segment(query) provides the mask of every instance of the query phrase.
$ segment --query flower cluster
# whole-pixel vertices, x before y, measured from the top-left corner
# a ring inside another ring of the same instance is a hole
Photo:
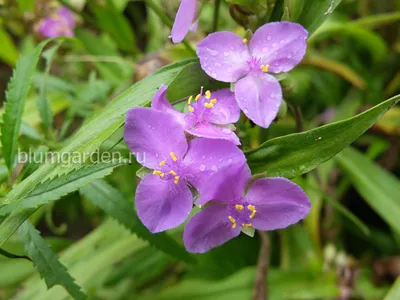
[[[254,179],[247,164],[245,155],[238,147],[241,143],[235,132],[235,124],[239,119],[241,111],[256,124],[262,127],[268,127],[277,115],[282,101],[281,86],[272,74],[287,72],[300,62],[305,53],[308,33],[301,25],[288,22],[268,23],[258,29],[250,41],[230,32],[218,32],[211,34],[198,44],[197,51],[203,70],[214,79],[232,84],[232,88],[213,91],[200,89],[200,93],[189,97],[183,112],[176,110],[167,98],[168,86],[162,85],[155,94],[150,108],[133,108],[127,112],[124,137],[131,151],[146,158],[141,164],[151,171],[141,180],[137,189],[135,202],[139,218],[151,232],[156,233],[179,226],[189,217],[194,206],[200,207],[201,211],[193,216],[186,225],[183,236],[184,243],[187,250],[194,253],[203,253],[239,235],[241,231],[258,230],[273,230],[287,227],[301,220],[309,213],[311,204],[307,196],[298,185],[284,178],[264,178]],[[172,31],[172,42],[180,42],[196,22],[197,12],[196,0],[182,0]]]
[[[72,13],[68,8],[64,7],[60,7],[57,11],[50,16],[46,18],[41,21],[38,28],[38,32],[44,37],[49,38],[54,38],[60,36],[73,37],[74,35],[75,21],[74,17]]]

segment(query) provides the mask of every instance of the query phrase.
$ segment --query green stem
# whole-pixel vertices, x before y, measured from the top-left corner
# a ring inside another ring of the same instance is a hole
[[[221,1],[219,0],[215,0],[214,10],[213,23],[212,28],[212,32],[216,32],[218,29],[218,24],[220,8]]]
[[[151,0],[144,0],[144,1],[148,7],[154,11],[164,24],[170,28],[174,27],[173,26],[173,23],[171,19],[167,16],[161,8]],[[189,51],[193,54],[196,55],[196,52],[190,44],[185,40],[181,42],[183,43],[183,44],[187,49]]]

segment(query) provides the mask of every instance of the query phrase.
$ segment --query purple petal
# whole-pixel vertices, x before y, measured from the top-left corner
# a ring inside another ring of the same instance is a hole
[[[161,85],[157,92],[155,94],[152,100],[151,107],[156,110],[166,112],[172,114],[179,123],[184,127],[186,123],[184,119],[184,114],[174,109],[172,105],[170,103],[167,98],[167,88],[169,88],[165,85]]]
[[[282,91],[279,82],[272,76],[267,74],[263,74],[258,76],[249,75],[239,80],[235,86],[235,96],[239,106],[248,118],[261,127],[268,128],[277,115],[279,111],[282,98]]]
[[[208,251],[211,249],[221,245],[231,239],[238,236],[241,230],[241,227],[232,228],[232,224],[228,218],[229,213],[226,205],[218,204],[214,204],[207,207],[190,219],[185,228],[183,238],[186,249],[190,252],[195,253],[203,253]]]
[[[58,13],[59,17],[60,17],[67,22],[68,25],[72,30],[75,26],[75,20],[73,15],[71,11],[67,8],[63,6],[59,8]]]
[[[250,53],[254,57],[260,59],[261,64],[269,64],[269,72],[276,73],[287,72],[296,66],[303,58],[305,54],[307,46],[306,39],[307,41],[308,33],[300,24],[283,21],[285,22],[275,22],[266,24],[258,29],[254,34],[249,44]]]
[[[153,169],[158,168],[160,162],[170,158],[170,153],[173,151],[178,159],[182,159],[186,152],[188,147],[183,129],[171,114],[154,110],[150,108],[137,107],[128,111],[125,126],[124,138],[130,149],[142,165]]]
[[[202,69],[211,77],[217,80],[225,82],[235,82],[240,78],[246,75],[250,71],[247,62],[250,58],[248,47],[244,42],[242,38],[235,34],[227,31],[223,31],[221,32],[217,32],[209,35],[197,45],[197,54],[199,58]]]
[[[188,217],[193,206],[193,201],[191,191],[186,185],[184,181],[176,184],[171,180],[166,181],[155,175],[149,174],[142,179],[137,189],[135,202],[138,216],[142,222],[151,232],[156,233],[176,227],[182,224],[186,219]]]
[[[189,144],[189,149],[184,159],[184,173],[193,175],[188,180],[201,194],[206,192],[212,194],[212,191],[219,188],[214,182],[210,181],[211,176],[215,175],[213,180],[217,180],[218,176],[224,177],[224,173],[228,167],[236,165],[240,166],[246,163],[246,159],[242,151],[229,141],[202,138],[193,140]],[[204,202],[209,200],[211,199],[204,199]]]
[[[200,123],[190,128],[187,128],[186,131],[190,134],[194,136],[211,139],[221,139],[229,141],[234,144],[236,145],[240,145],[241,144],[239,139],[237,136],[230,128],[226,127],[222,127],[216,126],[210,123],[208,124],[204,124]]]
[[[172,40],[174,43],[178,43],[182,41],[185,37],[191,28],[193,23],[194,23],[196,18],[197,4],[197,0],[181,0],[180,6],[176,15],[171,34]]]
[[[287,179],[283,178],[265,178],[256,180],[250,187],[246,196],[246,201],[255,206],[256,213],[251,221],[254,228],[261,230],[272,230],[285,228],[300,221],[302,219],[310,212],[311,205],[307,196],[299,186]]]
[[[215,124],[224,125],[235,123],[239,120],[240,116],[240,109],[236,102],[235,95],[229,88],[225,88],[227,89],[223,89],[211,92],[211,100],[216,99],[217,101],[212,108],[208,110],[208,113],[205,118],[210,122]]]
[[[231,203],[234,201],[238,201],[238,199],[244,196],[245,187],[251,178],[251,172],[247,164],[245,163],[241,165],[237,164],[226,168],[223,173],[223,176],[219,173],[214,174],[209,180],[215,188],[203,189],[202,194],[201,192],[200,197],[196,202],[200,205],[202,205],[209,201],[215,201],[227,203]]]

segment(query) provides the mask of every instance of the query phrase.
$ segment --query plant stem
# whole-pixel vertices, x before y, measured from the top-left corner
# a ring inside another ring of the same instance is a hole
[[[267,282],[269,265],[270,255],[270,245],[269,238],[267,233],[263,231],[257,231],[261,239],[261,242],[257,267],[256,276],[253,292],[252,300],[268,300],[268,293]]]
[[[214,10],[213,23],[212,28],[212,32],[216,32],[218,29],[218,24],[220,8],[221,0],[215,0]]]

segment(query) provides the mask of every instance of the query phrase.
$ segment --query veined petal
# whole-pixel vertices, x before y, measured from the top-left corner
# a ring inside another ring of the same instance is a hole
[[[158,176],[150,174],[143,178],[137,188],[135,200],[138,216],[142,222],[151,232],[156,233],[176,227],[182,224],[186,219],[188,217],[193,206],[193,201],[191,191],[186,185],[184,181],[174,184],[173,180],[163,180]]]
[[[303,58],[306,52],[307,45],[306,41],[309,33],[299,24],[285,21],[282,22],[274,22],[266,24],[259,28],[254,34],[249,44],[249,47],[252,57],[259,59],[262,65],[269,65],[269,72],[275,73],[288,72],[298,64]]]
[[[217,80],[225,82],[235,82],[249,72],[249,67],[247,62],[250,58],[247,44],[244,43],[242,38],[235,34],[227,31],[223,31],[210,34],[202,41],[197,45],[197,52],[202,69],[211,77]]]
[[[209,201],[214,201],[223,203],[228,204],[237,201],[244,196],[245,188],[251,178],[251,172],[246,162],[242,165],[238,164],[230,166],[225,169],[224,170],[223,174],[219,173],[214,174],[208,181],[214,186],[218,188],[203,188],[200,197],[197,201],[198,205],[203,205]]]
[[[125,126],[124,138],[131,150],[141,164],[149,168],[154,169],[158,168],[161,161],[166,160],[170,158],[170,153],[173,151],[178,159],[183,159],[188,147],[184,131],[181,125],[175,120],[174,116],[168,113],[157,111],[150,108],[137,107],[128,111]]]
[[[156,110],[166,112],[172,114],[179,123],[183,126],[185,126],[184,114],[174,109],[174,108],[170,103],[167,98],[167,91],[168,87],[165,85],[161,85],[160,87],[155,94],[152,100],[151,107]]]
[[[185,37],[191,28],[193,23],[195,23],[196,19],[197,4],[197,0],[181,0],[181,3],[177,12],[173,26],[171,34],[172,40],[174,43],[178,43],[182,41]]]
[[[279,111],[282,100],[282,91],[279,83],[273,76],[266,74],[260,75],[249,75],[239,80],[235,86],[235,95],[237,103],[247,117],[261,127],[268,128],[277,115]]]
[[[187,128],[186,131],[190,134],[194,136],[211,139],[221,139],[229,141],[234,144],[236,145],[240,145],[241,144],[239,139],[237,136],[230,128],[226,127],[221,127],[214,125],[210,123],[206,124],[199,123],[194,126],[190,128]]]
[[[215,124],[224,125],[235,123],[239,120],[240,116],[240,109],[235,99],[235,94],[228,88],[224,89],[211,92],[211,96],[210,100],[215,99],[216,102],[212,108],[208,110],[205,118],[210,122]]]
[[[272,230],[285,228],[300,221],[302,219],[310,212],[311,205],[307,196],[299,186],[287,179],[277,177],[279,178],[265,178],[256,180],[250,187],[246,196],[246,201],[254,205],[255,209],[254,217],[250,220],[254,228],[261,230]]]
[[[231,142],[224,140],[216,140],[203,138],[192,140],[189,144],[189,149],[184,159],[184,164],[185,174],[191,174],[190,178],[188,178],[189,182],[202,194],[207,192],[213,195],[213,191],[220,188],[217,184],[209,179],[213,176],[213,180],[217,180],[218,176],[224,177],[226,169],[235,165],[240,166],[246,163],[246,159],[242,151]],[[204,199],[204,202],[211,200],[212,199]]]
[[[232,229],[232,224],[228,217],[228,210],[226,205],[220,204],[212,204],[201,211],[190,219],[185,228],[183,238],[186,249],[190,252],[195,253],[203,253],[208,251],[211,249],[221,245],[240,234],[241,226],[237,226]]]

